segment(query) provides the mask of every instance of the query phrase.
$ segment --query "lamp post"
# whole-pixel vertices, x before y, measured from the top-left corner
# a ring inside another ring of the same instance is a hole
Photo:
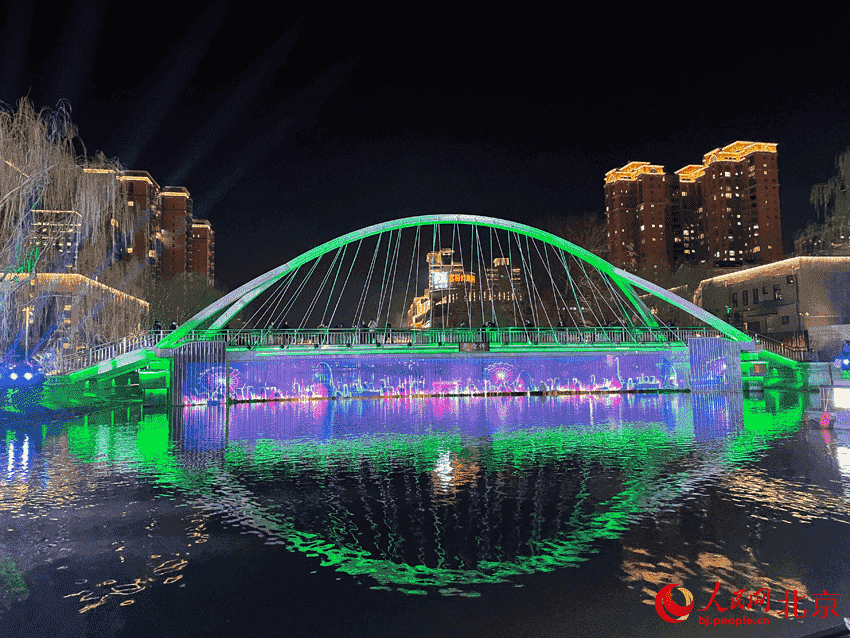
[[[24,307],[25,319],[25,360],[28,360],[28,351],[29,353],[28,344],[29,322],[30,309],[29,306]]]

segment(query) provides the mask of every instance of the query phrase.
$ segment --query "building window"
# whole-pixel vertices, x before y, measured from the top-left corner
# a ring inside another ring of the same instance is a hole
[[[758,296],[759,292],[758,288],[754,288],[753,291],[753,304],[758,304],[759,302],[759,298]]]
[[[762,289],[762,291],[763,295],[767,296],[769,294],[769,290],[768,286],[764,286]]]
[[[743,292],[742,290],[742,305],[747,307],[748,303],[748,291],[744,290]]]
[[[731,302],[732,307],[737,307],[738,305],[738,298],[737,293],[732,293]]]
[[[792,275],[787,275],[786,279],[786,283],[790,284],[794,283],[794,276]]]
[[[786,325],[790,324],[790,316],[788,315],[783,315],[781,319],[781,323],[784,325]]]
[[[773,287],[774,300],[782,300],[781,284],[775,284]]]

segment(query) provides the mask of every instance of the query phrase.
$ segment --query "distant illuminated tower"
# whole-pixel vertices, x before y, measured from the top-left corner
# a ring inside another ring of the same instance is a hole
[[[430,310],[431,306],[430,299],[430,288],[425,288],[423,295],[414,298],[408,310],[407,317],[407,327],[414,329],[426,329],[430,328]]]

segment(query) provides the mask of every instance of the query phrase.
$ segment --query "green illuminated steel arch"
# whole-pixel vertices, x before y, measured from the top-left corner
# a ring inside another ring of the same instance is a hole
[[[176,346],[183,337],[192,330],[223,328],[230,319],[277,281],[306,263],[347,244],[382,233],[410,227],[449,224],[462,224],[500,229],[514,232],[542,241],[571,254],[609,276],[614,283],[633,304],[648,326],[659,326],[657,321],[635,291],[636,288],[661,298],[714,328],[727,338],[734,341],[752,341],[749,336],[699,307],[676,295],[650,282],[616,267],[598,256],[560,237],[524,224],[490,217],[451,214],[409,217],[377,224],[344,235],[320,245],[245,284],[212,304],[194,316],[156,345],[163,348]]]

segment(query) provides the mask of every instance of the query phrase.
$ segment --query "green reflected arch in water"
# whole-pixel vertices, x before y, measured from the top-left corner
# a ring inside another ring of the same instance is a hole
[[[143,474],[172,498],[187,499],[193,506],[214,514],[237,515],[268,536],[268,541],[320,559],[321,565],[355,577],[369,576],[380,587],[388,587],[414,594],[436,587],[446,594],[474,595],[469,586],[501,582],[518,575],[549,571],[587,561],[598,541],[618,538],[638,517],[688,491],[708,473],[719,472],[756,460],[772,440],[796,432],[807,404],[802,394],[792,400],[743,399],[743,426],[694,455],[695,432],[688,403],[672,432],[661,423],[629,423],[566,427],[535,427],[474,437],[455,431],[288,441],[265,438],[255,442],[225,441],[220,450],[180,451],[167,415],[149,415],[136,424],[116,424],[89,417],[66,424],[69,452],[81,462],[105,462]],[[344,507],[332,508],[324,526],[305,526],[283,503],[268,504],[245,483],[284,481],[308,474],[319,482],[366,467],[372,476],[385,477],[400,468],[414,476],[429,474],[434,482],[447,458],[460,466],[473,460],[477,472],[487,476],[506,477],[579,459],[585,468],[601,468],[622,477],[609,497],[597,502],[589,495],[597,478],[591,470],[585,471],[566,530],[553,536],[530,531],[526,551],[500,560],[479,560],[471,567],[460,567],[447,560],[436,565],[412,564],[364,547],[347,529],[352,513]]]

